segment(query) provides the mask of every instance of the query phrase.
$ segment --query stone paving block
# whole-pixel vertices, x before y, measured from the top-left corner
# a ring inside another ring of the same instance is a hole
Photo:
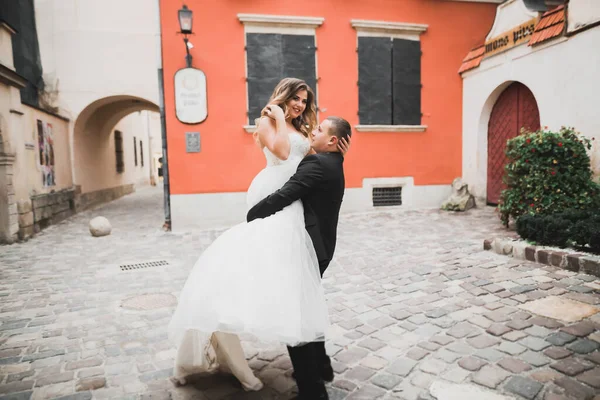
[[[421,342],[417,345],[421,348],[430,351],[434,351],[438,350],[441,346],[432,342]]]
[[[89,378],[80,379],[76,384],[76,391],[84,391],[100,389],[106,385],[106,379],[103,377],[93,377]]]
[[[371,400],[381,398],[385,394],[384,390],[378,387],[371,385],[367,385],[362,387],[356,391],[350,394],[347,398],[349,400]]]
[[[508,333],[507,332],[504,336],[503,334],[503,339],[513,342],[517,341],[527,336],[527,334],[526,334],[521,331],[512,331]]]
[[[600,349],[600,343],[592,340],[586,339],[578,339],[567,346],[568,349],[576,353],[581,354],[588,354],[593,352],[596,350]]]
[[[523,331],[529,335],[544,338],[550,335],[553,331],[549,329],[542,326],[535,325],[526,329]]]
[[[564,324],[560,322],[555,319],[542,317],[533,317],[530,321],[534,324],[536,325],[545,327],[549,329],[556,329],[560,328],[564,326]]]
[[[509,357],[510,358],[505,358],[499,361],[498,365],[508,371],[517,374],[533,369],[530,365],[520,360],[515,358]]]
[[[405,377],[407,376],[418,363],[416,361],[406,358],[399,358],[389,366],[386,370],[387,372]]]
[[[568,396],[577,399],[591,399],[595,394],[593,389],[571,378],[566,377],[562,377],[558,378],[553,382],[557,385],[563,388]]]
[[[586,359],[600,365],[600,351],[596,351],[596,352],[590,354],[586,356]]]
[[[553,346],[544,350],[543,354],[553,359],[557,360],[565,358],[571,355],[573,353],[572,352],[562,347]]]
[[[342,351],[334,357],[337,361],[346,364],[350,364],[357,363],[368,355],[368,351],[364,349],[354,347],[356,348],[351,348],[347,350]]]
[[[492,347],[500,342],[497,338],[487,334],[483,334],[478,336],[467,339],[467,343],[476,349],[480,349]]]
[[[523,353],[528,350],[527,349],[527,348],[517,343],[503,341],[500,345],[496,347],[496,349],[502,352],[512,355],[518,355]]]
[[[494,389],[507,378],[511,375],[503,370],[497,367],[488,365],[482,367],[479,371],[473,374],[472,377],[473,382],[474,382],[492,389]]]
[[[570,376],[574,376],[593,368],[592,364],[580,360],[573,357],[569,357],[556,362],[550,365],[552,366],[550,367],[566,375]]]
[[[371,383],[386,390],[390,390],[397,386],[401,382],[403,378],[399,376],[385,373],[380,373],[371,378]]]
[[[488,329],[493,323],[488,319],[480,315],[476,315],[470,318],[469,318],[467,322],[478,326],[479,327],[483,329]]]
[[[532,351],[526,351],[526,352],[520,355],[519,354],[519,358],[528,363],[536,367],[540,367],[545,365],[549,363],[551,360],[538,352]]]
[[[512,331],[512,329],[504,324],[498,323],[494,323],[485,331],[488,333],[495,336],[501,336],[507,333]]]
[[[379,340],[374,339],[370,338],[368,338],[361,341],[357,344],[360,347],[368,349],[372,351],[376,351],[386,346],[385,345],[385,344]]]
[[[457,366],[451,366],[449,369],[442,373],[441,378],[448,381],[456,383],[461,383],[467,380],[471,373],[470,371],[464,369]]]
[[[451,336],[455,338],[463,338],[474,334],[478,332],[478,329],[474,327],[470,324],[463,322],[455,325],[447,332],[447,335]]]
[[[360,365],[377,371],[385,367],[390,363],[385,359],[380,357],[374,356],[370,356],[365,358],[361,361]]]
[[[448,366],[448,364],[441,360],[433,358],[430,358],[421,362],[419,365],[419,369],[424,372],[431,374],[435,374],[438,375],[445,370]]]
[[[70,371],[72,372],[68,372],[52,375],[50,375],[40,379],[36,379],[36,387],[39,387],[49,385],[66,382],[71,381],[74,377],[74,372]]]
[[[484,365],[487,365],[487,362],[481,359],[474,357],[470,356],[468,357],[462,358],[458,363],[460,367],[469,371],[477,371],[481,369]]]
[[[534,337],[527,337],[517,342],[520,344],[532,350],[536,351],[540,351],[550,346],[551,344],[542,339],[541,339]]]
[[[429,352],[423,349],[419,348],[413,348],[407,352],[406,356],[412,359],[417,361],[420,360],[429,354],[431,354]]]
[[[587,371],[577,376],[576,379],[594,388],[599,389],[600,389],[600,368],[596,368]]]
[[[411,374],[409,378],[412,385],[416,387],[424,389],[428,389],[434,380],[435,380],[436,376],[426,373],[416,371]]]
[[[544,383],[551,382],[558,378],[563,376],[562,374],[552,369],[548,368],[544,368],[542,369],[538,369],[531,373],[529,376],[539,382]]]
[[[506,382],[505,389],[508,391],[521,396],[529,400],[533,400],[540,391],[542,389],[543,385],[533,380],[524,377],[518,376],[513,376]]]
[[[483,316],[487,318],[496,323],[508,321],[510,320],[510,317],[505,313],[501,311],[497,310],[493,311],[489,312],[483,313]]]
[[[506,326],[512,329],[517,330],[522,330],[530,327],[534,325],[533,324],[530,320],[514,319],[506,323]]]
[[[487,360],[487,361],[496,362],[505,357],[505,354],[493,348],[485,348],[487,349],[482,349],[475,352],[475,356]]]
[[[455,341],[455,339],[451,337],[447,336],[436,335],[431,338],[430,339],[431,342],[444,346],[449,344]]]
[[[375,374],[376,371],[361,366],[357,366],[348,371],[344,375],[344,377],[352,381],[365,381]]]
[[[455,362],[462,357],[458,354],[450,351],[446,349],[441,349],[434,353],[434,357],[444,361],[445,362],[449,364],[451,364]]]
[[[549,335],[545,340],[550,343],[556,346],[564,346],[564,345],[574,341],[577,337],[568,333],[560,331],[561,332],[556,332]]]

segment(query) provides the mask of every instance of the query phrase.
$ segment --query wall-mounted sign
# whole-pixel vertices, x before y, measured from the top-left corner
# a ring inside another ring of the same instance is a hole
[[[524,43],[528,42],[535,29],[538,19],[534,18],[506,32],[491,39],[485,43],[485,48],[484,57],[489,57],[505,51]]]
[[[197,124],[203,122],[207,116],[207,100],[206,77],[203,71],[193,68],[184,68],[176,72],[175,77],[175,96],[176,116],[182,122],[188,124]]]
[[[186,152],[189,153],[196,153],[200,152],[201,148],[200,137],[200,133],[198,132],[186,132]]]

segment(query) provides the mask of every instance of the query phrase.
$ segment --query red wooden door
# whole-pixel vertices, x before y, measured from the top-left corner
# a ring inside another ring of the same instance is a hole
[[[507,141],[519,134],[522,128],[533,131],[538,130],[540,126],[539,110],[532,92],[523,84],[515,82],[504,90],[493,107],[488,127],[488,158],[487,181],[487,203],[495,205],[499,202],[501,191],[506,188],[503,182],[504,168],[507,162],[505,151]]]

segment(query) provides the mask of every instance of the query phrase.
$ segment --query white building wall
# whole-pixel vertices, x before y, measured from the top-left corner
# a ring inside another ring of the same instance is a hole
[[[487,128],[492,107],[504,88],[514,81],[521,82],[531,90],[537,101],[540,113],[541,126],[556,130],[564,126],[571,126],[589,138],[595,138],[594,144],[591,154],[592,168],[596,176],[600,176],[600,119],[598,115],[598,95],[600,88],[600,27],[596,27],[567,38],[558,38],[546,43],[532,48],[526,44],[482,61],[480,67],[463,74],[463,177],[468,183],[473,194],[481,201],[486,198],[487,172]]]

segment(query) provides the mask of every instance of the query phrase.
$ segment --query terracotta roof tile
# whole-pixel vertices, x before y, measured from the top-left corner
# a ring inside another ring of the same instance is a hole
[[[480,46],[473,48],[467,55],[463,61],[461,66],[458,72],[460,74],[467,71],[475,68],[479,66],[483,57],[485,48],[484,45],[480,45]]]
[[[565,27],[565,9],[564,4],[543,14],[540,20],[536,26],[535,30],[529,42],[529,46],[538,44],[562,35]]]

